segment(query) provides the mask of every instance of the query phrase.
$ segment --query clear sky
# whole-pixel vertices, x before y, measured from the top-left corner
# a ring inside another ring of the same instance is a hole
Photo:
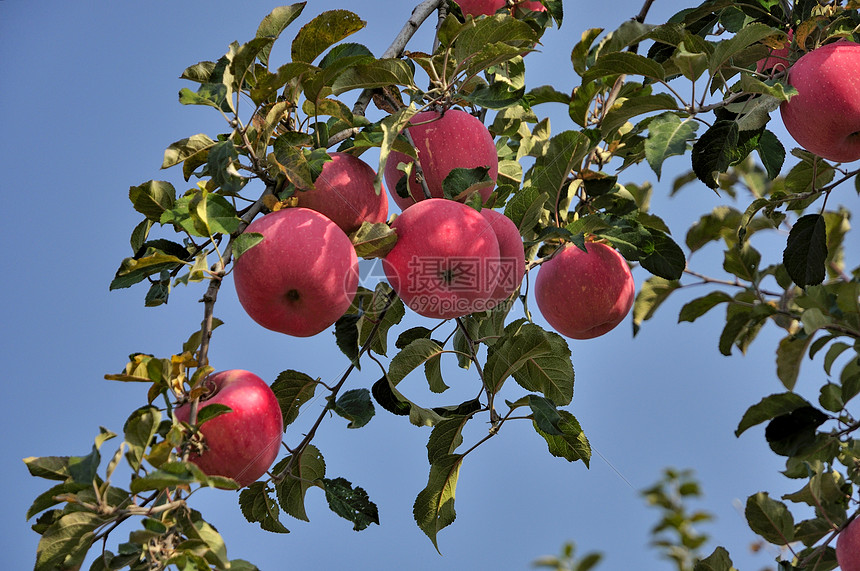
[[[168,180],[184,190],[180,170],[159,171],[163,151],[170,143],[197,133],[218,134],[227,128],[212,109],[180,106],[176,93],[188,84],[177,77],[187,65],[220,57],[231,41],[248,41],[275,4],[257,1],[79,2],[0,0],[1,196],[6,200],[0,234],[4,255],[0,295],[4,400],[0,454],[6,497],[0,542],[5,569],[26,569],[33,565],[38,537],[24,520],[27,507],[51,483],[28,476],[22,457],[87,453],[100,425],[119,433],[129,412],[145,403],[145,387],[104,381],[103,374],[120,372],[130,353],[174,354],[202,319],[202,285],[176,288],[167,307],[144,308],[142,287],[110,292],[107,288],[120,261],[129,254],[128,236],[139,218],[128,200],[128,187],[152,179]],[[767,449],[760,426],[737,438],[732,434],[745,408],[782,388],[775,376],[774,352],[779,333],[769,324],[746,356],[722,357],[716,348],[723,317],[718,309],[694,324],[676,324],[680,305],[704,291],[680,292],[632,339],[630,319],[601,339],[570,342],[577,376],[572,410],[595,449],[590,469],[548,455],[545,443],[527,423],[505,425],[503,432],[465,460],[457,487],[457,521],[439,534],[440,556],[412,520],[412,503],[427,481],[426,439],[430,433],[380,409],[366,428],[348,431],[342,418],[326,421],[315,442],[326,458],[329,477],[342,476],[365,489],[379,507],[381,524],[360,533],[328,510],[320,489],[308,492],[309,523],[282,518],[291,535],[272,535],[243,520],[234,492],[205,491],[195,504],[225,536],[230,556],[248,559],[263,569],[526,569],[537,556],[557,553],[565,541],[575,541],[580,551],[603,551],[602,569],[671,569],[648,545],[648,532],[659,514],[646,506],[638,492],[658,479],[664,466],[694,469],[706,496],[692,505],[715,513],[717,520],[700,528],[713,536],[705,551],[725,544],[739,569],[761,569],[773,561],[774,552],[753,554],[749,547],[756,537],[747,527],[740,508],[748,495],[764,489],[776,495],[794,490],[794,484],[777,475],[783,463]],[[247,368],[271,383],[281,370],[294,369],[325,379],[336,379],[347,365],[329,330],[311,339],[294,339],[258,328],[242,311],[228,281],[214,312],[227,324],[216,331],[209,357],[218,369]],[[570,65],[570,50],[587,27],[613,28],[640,11],[640,0],[601,2],[566,0],[564,28],[546,33],[543,51],[526,57],[530,85],[552,84],[564,92],[579,83]],[[367,28],[351,38],[380,55],[408,17],[413,3],[393,0],[311,0],[302,18],[289,29],[271,57],[284,62],[291,32],[325,9],[350,8],[367,21]],[[669,223],[679,244],[691,222],[727,200],[695,183],[673,199],[667,198],[673,176],[689,169],[689,156],[667,160],[661,182],[648,169],[625,171],[621,181],[655,181],[654,209]],[[693,257],[692,264],[706,272],[719,272],[719,253],[713,245]],[[539,113],[552,113],[552,133],[574,128],[563,107],[547,105]],[[647,21],[662,23],[680,3],[656,1]],[[369,387],[378,375],[370,365],[350,379],[348,388]],[[448,385],[474,383],[474,378],[451,363],[445,370]],[[400,385],[411,396],[423,396],[421,373]],[[819,374],[818,364],[806,364],[798,386],[801,393],[814,384],[803,380]],[[430,33],[414,37],[410,49],[430,51]],[[428,322],[412,316],[398,330]],[[116,542],[125,541],[130,528],[116,531]],[[315,417],[321,398],[304,414]],[[301,438],[294,430],[287,433],[289,443]],[[637,283],[648,276],[636,270]]]

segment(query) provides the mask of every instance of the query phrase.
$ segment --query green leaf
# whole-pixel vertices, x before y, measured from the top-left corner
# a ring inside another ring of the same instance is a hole
[[[575,131],[565,131],[551,138],[545,154],[537,158],[531,172],[531,184],[536,187],[538,193],[542,193],[553,199],[559,198],[569,183],[568,178],[572,170],[578,169],[581,164],[593,147],[592,142],[582,133]],[[509,216],[515,221],[515,217]]]
[[[685,238],[686,245],[693,253],[713,241],[723,240],[728,246],[733,246],[737,241],[737,234],[741,219],[741,212],[729,206],[718,206],[711,213],[703,215],[698,221],[690,227]]]
[[[691,158],[695,174],[705,185],[715,190],[718,186],[717,176],[725,172],[732,163],[738,142],[739,130],[736,122],[725,120],[717,120],[699,139],[693,146]]]
[[[785,387],[789,390],[793,390],[799,375],[800,367],[808,346],[812,342],[812,337],[797,337],[792,335],[788,335],[780,341],[776,352],[777,372],[778,377]]]
[[[649,135],[644,144],[646,159],[659,180],[661,173],[662,164],[667,157],[678,155],[683,155],[688,147],[688,142],[695,138],[695,133],[699,124],[689,118],[682,121],[675,113],[664,113],[650,120],[648,125]]]
[[[357,326],[360,319],[359,315],[346,313],[336,321],[334,333],[337,346],[350,360],[358,370],[360,370],[359,355],[360,350],[358,342],[359,332]]]
[[[680,311],[678,321],[681,322],[693,322],[719,304],[731,302],[733,298],[724,292],[720,291],[715,291],[696,299],[684,305]]]
[[[669,296],[672,292],[681,287],[680,283],[676,280],[669,280],[656,276],[648,279],[643,283],[635,298],[632,310],[633,316],[633,329],[634,335],[639,331],[641,323],[649,319],[653,316],[657,309]]]
[[[507,60],[533,45],[538,39],[534,30],[525,22],[506,15],[498,14],[469,21],[461,30],[454,43],[453,56],[459,62],[468,62],[469,73]],[[498,44],[507,47],[517,48],[516,52],[512,53],[507,57],[498,58],[501,51]]]
[[[413,507],[413,514],[418,527],[426,534],[438,551],[437,535],[439,531],[452,523],[456,516],[454,506],[456,491],[456,487],[463,456],[458,454],[449,454],[439,457],[431,466],[430,473],[427,486],[418,494]]]
[[[385,375],[372,386],[372,394],[377,403],[387,411],[399,416],[408,416],[412,424],[418,426],[433,426],[444,420],[442,416],[433,410],[418,406],[401,394]]]
[[[161,419],[161,412],[155,406],[144,406],[133,412],[126,421],[123,428],[125,441],[130,446],[126,454],[126,459],[134,472],[139,470],[147,448],[157,432]]]
[[[339,397],[331,408],[335,413],[350,421],[347,428],[360,428],[366,425],[375,414],[375,410],[372,402],[370,398],[370,391],[364,388],[360,388],[347,391]]]
[[[624,74],[629,75],[639,75],[661,81],[665,79],[666,73],[662,65],[655,60],[630,52],[614,52],[601,55],[582,77],[582,84],[589,83],[599,78]]]
[[[672,111],[677,110],[677,101],[670,95],[663,93],[654,95],[636,95],[625,100],[607,112],[601,125],[601,133],[608,138],[614,135],[632,118],[647,113],[667,110]]]
[[[553,402],[545,398],[538,395],[528,395],[528,404],[532,412],[532,417],[535,425],[540,433],[556,436],[564,435],[562,431],[559,427],[562,421],[561,415]]]
[[[395,386],[413,370],[435,356],[439,355],[445,350],[437,342],[431,339],[424,338],[420,338],[413,341],[393,357],[389,366],[388,377],[389,381]]]
[[[523,98],[525,94],[525,88],[514,89],[506,83],[498,81],[487,86],[483,85],[479,85],[473,90],[467,94],[462,95],[464,99],[477,106],[489,109],[503,109],[518,104]]]
[[[372,223],[364,220],[361,225],[355,232],[350,235],[350,238],[356,251],[357,256],[365,259],[382,258],[393,248],[397,241],[397,234],[387,223]]]
[[[786,414],[781,415],[771,420],[765,430],[765,436],[772,450],[777,454],[788,457],[802,455],[815,448],[820,448],[816,434],[816,429],[828,419],[826,415],[812,406],[805,406],[796,409]]]
[[[47,456],[45,457],[28,457],[23,460],[29,471],[32,476],[52,480],[65,481],[70,478],[69,467],[69,457]]]
[[[297,62],[311,63],[329,47],[365,27],[366,23],[355,14],[346,10],[331,10],[320,14],[300,29],[292,43],[291,49],[292,61]]]
[[[179,140],[173,143],[165,150],[163,162],[161,168],[165,169],[185,161],[199,155],[205,155],[210,148],[215,145],[215,142],[205,134],[198,134],[191,137]]]
[[[719,69],[730,62],[733,57],[751,45],[758,42],[767,37],[779,32],[776,29],[761,23],[751,23],[745,26],[729,39],[718,42],[711,55],[709,68],[712,75]]]
[[[185,486],[197,483],[203,485],[224,489],[236,489],[240,486],[228,478],[216,476],[208,476],[194,464],[190,462],[175,461],[162,464],[159,469],[132,480],[130,487],[131,492],[137,494],[145,491],[156,490],[179,486]]]
[[[711,555],[696,562],[693,571],[736,571],[730,558],[728,551],[721,546],[718,546]]]
[[[786,154],[784,146],[775,134],[768,130],[764,130],[761,135],[756,150],[765,169],[770,180],[774,180],[780,173],[785,160]]]
[[[97,514],[83,511],[78,511],[64,514],[44,532],[38,544],[34,571],[54,571],[58,569],[67,569],[78,568],[95,539],[94,530],[105,522],[105,518]]]
[[[270,490],[265,482],[254,482],[239,493],[239,505],[242,513],[248,522],[259,523],[262,530],[278,533],[289,533],[289,531],[279,520],[279,509],[277,503],[269,494]]]
[[[232,240],[231,247],[234,262],[246,252],[264,240],[263,234],[251,232],[243,232],[237,236]]]
[[[487,361],[484,370],[484,379],[488,389],[492,392],[498,392],[506,379],[534,358],[545,356],[552,357],[552,346],[545,331],[536,325],[530,324],[523,324],[524,320],[517,320],[505,328],[505,335],[492,346],[488,351]],[[530,390],[540,390],[536,388],[525,387]]]
[[[359,64],[348,68],[338,75],[331,87],[333,95],[340,95],[351,90],[381,88],[396,85],[409,87],[414,85],[414,80],[411,69],[405,61],[398,59],[390,59],[386,58],[363,64]]]
[[[148,220],[159,221],[163,213],[172,208],[176,198],[175,190],[172,184],[168,182],[151,180],[139,186],[134,186],[129,188],[129,197],[135,210],[146,216]]]
[[[556,427],[562,432],[558,435],[552,434],[542,431],[535,421],[533,424],[536,431],[546,440],[550,454],[554,456],[563,458],[571,462],[582,460],[588,468],[591,456],[591,447],[580,425],[574,416],[565,410],[557,411],[562,418]]]
[[[74,494],[83,490],[92,488],[92,483],[86,484],[67,481],[53,486],[38,496],[36,498],[28,509],[26,516],[27,521],[35,515],[47,509],[64,501],[63,496],[67,494]]]
[[[284,429],[297,418],[301,406],[313,397],[318,381],[303,373],[293,370],[285,370],[279,374],[276,380],[272,383],[271,387],[279,403],[283,416]]]
[[[308,489],[313,486],[319,486],[318,481],[325,477],[325,462],[319,450],[313,445],[308,445],[296,462],[293,456],[289,456],[280,461],[272,468],[272,472],[280,475],[291,464],[291,470],[284,474],[284,478],[275,484],[279,504],[284,512],[297,519],[309,521],[305,509],[305,496]]]
[[[283,6],[277,7],[261,21],[256,33],[256,37],[270,37],[276,40],[280,35],[282,31],[300,15],[307,2],[300,2],[287,6]],[[271,50],[271,43],[266,47],[261,49],[257,56],[262,65],[269,66],[268,58]]]
[[[668,235],[657,230],[648,228],[650,237],[639,245],[640,255],[639,261],[642,267],[657,276],[670,280],[679,280],[686,268],[686,259],[682,250]]]
[[[471,418],[471,414],[465,416],[455,417],[444,419],[434,426],[427,443],[428,460],[431,465],[438,460],[445,456],[453,454],[457,447],[463,442],[462,431],[466,423]]]
[[[387,352],[387,335],[391,327],[400,323],[405,314],[405,307],[402,301],[393,292],[390,286],[384,281],[378,284],[373,292],[360,287],[347,313],[360,315],[357,325],[359,334],[358,343],[360,347],[368,343],[371,333],[375,331],[375,337],[370,342],[370,350],[384,356]]]
[[[378,508],[369,498],[365,490],[357,486],[353,487],[349,481],[339,477],[334,479],[322,479],[327,502],[331,511],[353,523],[353,530],[358,531],[364,530],[373,523],[379,525]]]
[[[515,223],[522,234],[531,234],[534,226],[538,223],[541,213],[548,199],[548,195],[541,192],[535,187],[526,187],[516,193],[506,206],[504,213],[509,218]]]
[[[772,419],[789,413],[799,408],[809,406],[807,401],[795,393],[788,392],[784,393],[774,394],[764,398],[758,403],[747,410],[735,431],[735,435],[739,436],[746,430],[751,427]]]
[[[793,226],[789,234],[786,247],[783,253],[783,262],[793,281],[800,287],[821,284],[826,275],[825,263],[827,256],[826,226],[824,217],[820,214],[808,214],[798,219]]]
[[[778,545],[788,545],[794,538],[794,520],[788,508],[781,502],[771,499],[766,492],[760,492],[749,497],[746,504],[745,515],[751,529],[769,542]]]
[[[461,200],[472,194],[488,187],[493,187],[494,183],[488,175],[489,170],[487,167],[463,168],[457,168],[452,169],[442,182],[443,193],[445,198],[455,200]]]

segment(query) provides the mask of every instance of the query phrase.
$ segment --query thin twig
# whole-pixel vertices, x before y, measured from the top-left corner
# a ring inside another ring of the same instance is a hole
[[[410,17],[389,47],[382,55],[381,58],[397,58],[401,57],[406,46],[409,41],[423,23],[432,13],[443,5],[445,0],[425,0],[414,9]],[[359,96],[352,110],[355,115],[365,115],[367,106],[372,98],[374,91],[373,89],[365,89]]]

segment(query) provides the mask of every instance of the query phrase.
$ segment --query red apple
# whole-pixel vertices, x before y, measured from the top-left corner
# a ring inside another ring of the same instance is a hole
[[[246,232],[263,234],[263,241],[249,249],[235,262],[233,273],[237,295],[245,311],[260,325],[271,330],[295,336],[304,337],[315,335],[333,324],[349,307],[356,293],[358,282],[358,261],[352,242],[335,223],[316,211],[299,207],[280,210],[257,219],[247,227]]]
[[[793,37],[793,31],[789,29],[788,34],[788,43],[782,48],[774,49],[768,57],[758,61],[756,64],[756,71],[760,73],[765,72],[775,73],[786,70],[790,66],[790,62],[788,58],[789,52],[789,46]]]
[[[388,214],[388,200],[384,189],[377,195],[374,188],[375,171],[359,158],[344,152],[331,152],[331,161],[325,162],[312,190],[295,192],[299,206],[320,212],[337,224],[344,232],[348,234],[358,229],[364,221],[375,223],[385,222]]]
[[[432,198],[418,203],[407,209],[393,221],[392,226],[398,237],[396,244],[383,260],[383,268],[390,284],[406,305],[419,314],[427,317],[447,319],[487,309],[495,304],[490,301],[498,280],[498,273],[491,267],[499,261],[499,241],[486,219],[477,210],[458,202],[444,199]]]
[[[855,519],[850,523],[840,532],[837,539],[836,550],[836,555],[839,566],[842,571],[860,571],[860,523],[860,519]]]
[[[231,478],[244,487],[259,479],[271,466],[279,453],[283,428],[283,419],[278,400],[269,386],[256,375],[244,370],[228,370],[209,375],[202,384],[212,390],[200,400],[198,411],[213,403],[229,406],[232,410],[205,422],[200,428],[206,449],[201,455],[192,455],[188,458],[196,464],[207,474]],[[188,422],[190,413],[190,403],[185,403],[173,411],[179,421]]]
[[[471,15],[475,17],[494,14],[500,9],[506,5],[506,0],[456,0],[464,15]],[[531,0],[520,0],[514,4],[533,11],[545,11],[546,7],[539,1]]]
[[[635,288],[631,272],[626,261],[617,251],[602,243],[587,243],[587,253],[570,243],[548,261],[542,264],[535,282],[535,296],[539,310],[551,327],[561,334],[574,339],[588,339],[603,335],[615,327],[625,318],[633,304]]]
[[[523,243],[518,229],[511,219],[503,214],[485,207],[479,212],[487,221],[495,233],[499,244],[499,261],[498,268],[499,280],[494,291],[489,298],[496,302],[500,302],[508,298],[521,284],[525,271],[525,259]]]
[[[821,157],[835,162],[850,162],[860,159],[860,44],[846,41],[839,41],[823,46],[805,54],[795,62],[788,72],[788,81],[799,93],[780,106],[781,116],[788,132],[800,146]]]
[[[495,183],[498,173],[498,157],[492,136],[480,120],[464,111],[450,108],[441,115],[435,111],[426,111],[418,113],[411,119],[408,131],[414,142],[427,185],[432,197],[443,198],[442,180],[455,168],[489,167],[489,176]],[[415,168],[408,182],[411,198],[400,197],[396,191],[396,184],[405,174],[397,168],[399,163],[412,163],[413,158],[393,150],[387,160],[384,172],[385,182],[394,201],[402,210],[425,198],[422,187],[416,177]],[[488,186],[479,191],[484,201],[488,198],[493,188]]]

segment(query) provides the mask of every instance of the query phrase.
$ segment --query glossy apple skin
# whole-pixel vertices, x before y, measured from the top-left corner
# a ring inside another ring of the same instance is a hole
[[[356,293],[359,278],[357,257],[351,241],[336,224],[320,213],[306,208],[297,207],[280,210],[256,219],[245,231],[263,234],[264,240],[248,250],[235,262],[233,271],[235,287],[240,303],[251,318],[265,328],[293,336],[304,337],[315,335],[332,325],[349,307]]]
[[[835,162],[850,162],[860,159],[860,44],[846,41],[839,41],[821,47],[805,54],[795,62],[788,72],[788,81],[799,93],[780,106],[781,116],[788,132],[800,146],[821,157]]]
[[[602,243],[586,243],[587,253],[570,243],[548,261],[541,265],[535,283],[535,297],[540,312],[554,330],[567,337],[575,339],[589,339],[603,335],[618,325],[630,311],[634,300],[635,288],[633,278],[627,263],[617,251]]]
[[[492,264],[499,264],[499,241],[485,217],[472,208],[456,201],[434,198],[417,203],[406,210],[394,220],[391,226],[397,233],[398,239],[393,249],[383,259],[383,269],[390,284],[406,305],[422,316],[434,318],[448,319],[487,309],[495,305],[490,300],[498,280],[498,273],[493,271]]]
[[[837,538],[836,551],[836,555],[839,566],[842,571],[860,571],[860,519],[854,519],[847,527],[840,532]]]
[[[279,453],[283,431],[283,417],[276,397],[270,387],[256,375],[244,370],[228,370],[209,375],[202,383],[213,391],[200,401],[198,411],[213,403],[229,406],[232,410],[207,421],[200,427],[206,449],[201,455],[190,455],[189,460],[196,464],[207,474],[232,478],[244,487],[258,480],[272,465]],[[189,422],[190,403],[186,403],[174,410],[177,420]]]
[[[471,15],[475,17],[494,14],[506,4],[506,0],[457,0],[464,15]],[[530,0],[517,2],[517,5],[533,11],[545,11],[546,7],[538,1]]]
[[[320,212],[337,224],[345,233],[350,234],[359,228],[364,220],[373,223],[385,222],[388,215],[388,197],[383,187],[377,196],[374,187],[375,171],[366,163],[354,156],[343,152],[331,152],[331,161],[325,162],[312,190],[295,192],[299,206]]]
[[[490,225],[496,235],[499,245],[499,279],[490,299],[496,302],[500,302],[506,299],[519,288],[525,273],[525,254],[522,239],[518,229],[511,219],[499,212],[484,207],[480,213]]]
[[[489,167],[489,178],[495,183],[498,175],[498,158],[493,138],[485,126],[475,117],[458,109],[449,109],[442,115],[435,111],[426,111],[418,113],[411,119],[408,131],[414,142],[428,188],[433,198],[444,198],[442,180],[455,168]],[[397,168],[398,163],[412,163],[412,158],[393,150],[388,157],[384,171],[386,185],[393,200],[403,210],[415,203],[425,199],[422,187],[414,173],[408,182],[411,198],[400,197],[396,191],[396,184],[405,174]],[[479,191],[485,202],[493,190],[491,185]]]

